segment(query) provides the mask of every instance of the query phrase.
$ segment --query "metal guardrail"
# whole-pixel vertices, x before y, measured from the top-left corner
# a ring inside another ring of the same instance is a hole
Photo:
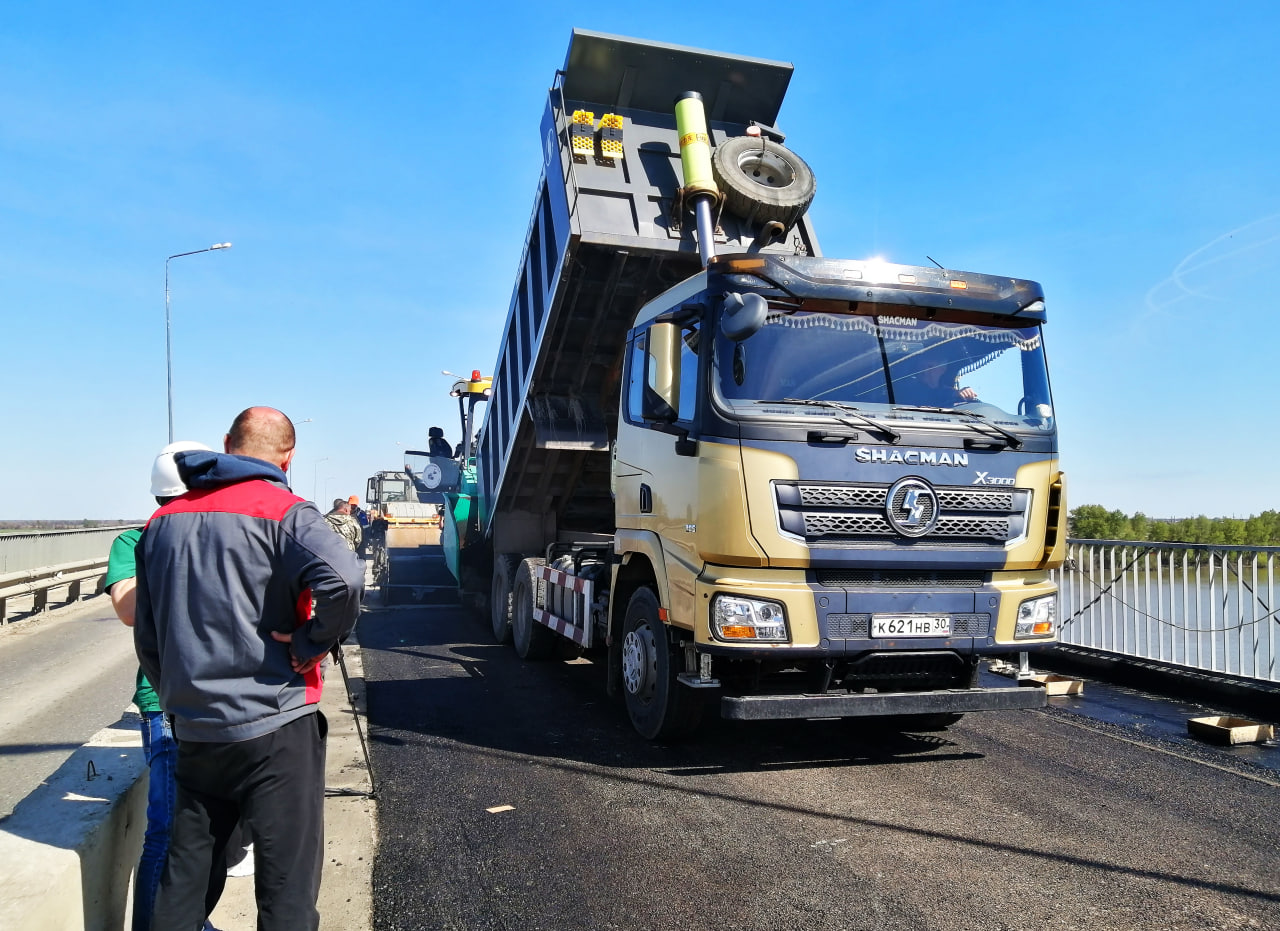
[[[1242,547],[1069,539],[1067,564],[1053,574],[1060,590],[1059,631],[1060,642],[1115,654],[1276,683],[1280,680],[1280,547]],[[68,602],[80,598],[84,582],[97,579],[100,587],[111,543],[126,526],[82,530],[46,531],[0,535],[0,624],[5,623],[9,598],[33,594],[35,612],[46,609],[50,591],[66,586]]]
[[[7,622],[9,599],[33,595],[32,610],[39,612],[47,609],[51,591],[66,587],[66,602],[74,602],[82,596],[84,583],[96,580],[98,592],[106,569],[111,543],[120,532],[132,525],[79,530],[39,531],[0,535],[0,624]]]
[[[1054,574],[1060,590],[1059,633],[1061,643],[1142,659],[1273,683],[1280,682],[1280,547],[1247,547],[1070,539],[1066,565]]]

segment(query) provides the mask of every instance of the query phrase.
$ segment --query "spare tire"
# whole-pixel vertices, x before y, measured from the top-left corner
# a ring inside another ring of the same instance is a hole
[[[727,140],[713,149],[712,166],[714,178],[725,198],[725,209],[753,224],[759,225],[776,220],[788,229],[798,222],[812,201],[816,192],[816,180],[809,166],[797,155],[782,145],[764,137],[738,136]]]

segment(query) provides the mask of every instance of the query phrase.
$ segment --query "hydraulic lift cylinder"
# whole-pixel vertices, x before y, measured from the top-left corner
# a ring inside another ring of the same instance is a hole
[[[698,92],[688,91],[676,99],[675,112],[684,184],[683,193],[685,202],[694,209],[699,249],[702,265],[706,268],[714,254],[714,229],[711,206],[719,200],[720,194],[713,177],[711,163],[711,147],[702,97]]]

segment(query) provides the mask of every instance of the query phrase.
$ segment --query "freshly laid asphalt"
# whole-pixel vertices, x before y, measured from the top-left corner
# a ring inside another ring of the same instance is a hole
[[[892,734],[849,722],[708,722],[691,741],[678,745],[648,744],[633,732],[621,707],[606,699],[601,668],[582,659],[527,664],[491,640],[487,626],[447,603],[372,608],[360,622],[373,762],[379,789],[372,908],[375,929],[814,929],[1189,929],[1280,928],[1280,776],[1268,762],[1229,750],[1200,747],[1132,720],[1100,720],[1068,705],[1043,711],[971,715],[941,734]]]

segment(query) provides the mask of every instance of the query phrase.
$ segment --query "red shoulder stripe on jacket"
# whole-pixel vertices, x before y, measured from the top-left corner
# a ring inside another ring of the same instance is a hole
[[[163,506],[153,514],[151,520],[172,514],[187,513],[231,513],[277,521],[281,520],[292,506],[305,500],[280,487],[265,480],[258,479],[233,484],[214,489],[190,491]]]

